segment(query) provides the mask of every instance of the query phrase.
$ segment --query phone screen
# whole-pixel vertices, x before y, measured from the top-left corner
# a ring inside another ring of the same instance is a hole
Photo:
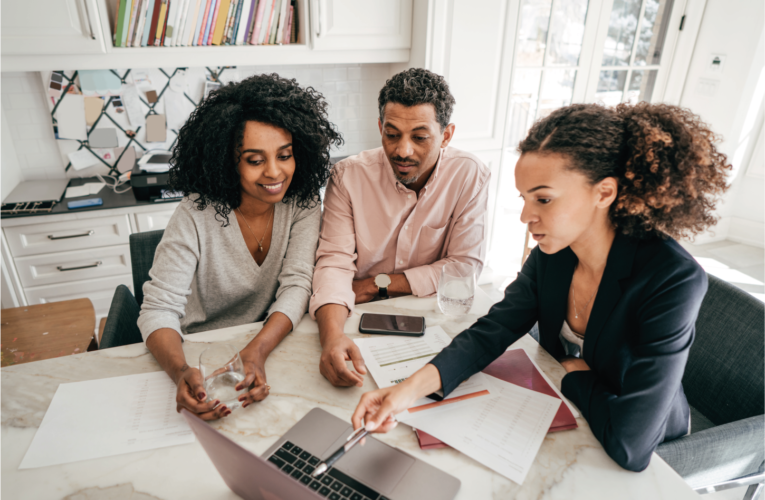
[[[374,314],[366,313],[363,317],[360,327],[366,330],[378,330],[387,331],[393,333],[399,333],[419,334],[424,331],[424,318],[420,317],[400,315],[392,315]]]

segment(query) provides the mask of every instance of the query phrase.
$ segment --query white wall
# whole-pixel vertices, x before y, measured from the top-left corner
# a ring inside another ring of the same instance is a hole
[[[704,236],[697,238],[697,243],[728,239],[764,246],[765,207],[763,200],[765,184],[762,176],[747,174],[749,161],[762,117],[762,98],[765,91],[763,72],[765,65],[765,53],[763,33],[763,20],[765,16],[765,4],[760,0],[707,0],[703,17],[680,103],[700,115],[723,140],[719,147],[728,157],[734,168],[730,188],[716,210],[721,219],[717,226]],[[709,67],[714,54],[725,55],[722,72],[714,72]]]
[[[0,134],[2,141],[1,149],[2,155],[0,165],[1,169],[0,176],[0,199],[4,199],[19,183],[22,179],[21,171],[16,153],[5,113],[2,113],[2,129]]]

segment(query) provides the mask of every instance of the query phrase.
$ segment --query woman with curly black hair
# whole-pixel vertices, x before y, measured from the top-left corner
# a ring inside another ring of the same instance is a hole
[[[519,146],[520,157],[515,169],[515,181],[524,203],[521,219],[538,242],[515,281],[506,288],[504,298],[422,369],[397,386],[364,394],[352,418],[357,429],[363,419],[380,433],[396,426],[392,416],[409,407],[416,399],[442,388],[446,395],[467,378],[490,364],[537,323],[540,343],[568,372],[562,381],[562,392],[577,406],[609,456],[625,469],[639,472],[648,466],[652,453],[660,443],[681,437],[690,431],[690,410],[681,384],[699,309],[707,288],[707,276],[698,264],[673,238],[696,235],[715,223],[712,213],[717,198],[726,188],[726,173],[730,168],[725,156],[715,149],[716,136],[692,112],[673,106],[642,103],[608,108],[592,104],[578,104],[562,108],[537,122]]]
[[[329,176],[329,148],[343,141],[327,118],[327,105],[320,93],[274,74],[255,76],[212,92],[182,126],[171,161],[170,184],[185,196],[169,222],[155,256],[149,279],[143,286],[144,298],[138,324],[147,347],[177,385],[177,409],[185,408],[206,420],[227,416],[233,408],[208,399],[199,370],[188,366],[181,345],[185,334],[262,321],[264,327],[241,352],[246,377],[235,390],[250,389],[237,398],[242,407],[265,398],[269,393],[264,366],[267,356],[300,321],[309,301],[320,222],[320,190]]]

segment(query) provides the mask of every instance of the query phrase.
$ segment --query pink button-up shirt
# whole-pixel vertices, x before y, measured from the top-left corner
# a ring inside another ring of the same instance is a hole
[[[382,147],[345,159],[335,165],[325,193],[323,219],[313,280],[313,293],[308,311],[314,319],[316,310],[328,303],[342,304],[352,311],[356,302],[351,281],[383,274],[405,274],[415,296],[429,296],[437,292],[441,269],[446,262],[457,261],[473,265],[477,276],[481,272],[486,249],[488,187],[491,171],[474,155],[452,148],[442,149],[437,165],[419,195],[397,181]]]

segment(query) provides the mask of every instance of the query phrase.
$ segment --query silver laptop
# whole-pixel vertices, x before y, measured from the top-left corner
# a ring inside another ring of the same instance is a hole
[[[270,500],[281,499],[287,500],[318,499],[328,498],[332,500],[452,500],[461,486],[458,479],[402,451],[392,447],[374,438],[368,437],[364,446],[356,446],[337,462],[335,466],[317,478],[312,478],[310,474],[322,459],[326,458],[343,444],[352,431],[350,424],[319,408],[314,408],[281,437],[260,457],[243,448],[186,410],[181,410],[183,415],[218,471],[231,490],[244,499]]]

